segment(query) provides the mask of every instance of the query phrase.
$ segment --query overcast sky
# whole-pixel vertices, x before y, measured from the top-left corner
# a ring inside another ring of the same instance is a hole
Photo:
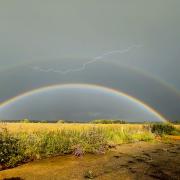
[[[167,118],[173,120],[180,120],[180,34],[180,0],[121,0],[92,0],[88,1],[80,0],[19,0],[0,0],[0,103],[17,95],[40,87],[54,84],[73,83],[84,83],[95,84],[119,90],[128,94],[142,101],[159,112]]]

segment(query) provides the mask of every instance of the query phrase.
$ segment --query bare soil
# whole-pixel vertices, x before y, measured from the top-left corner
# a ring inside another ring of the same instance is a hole
[[[0,179],[29,180],[81,180],[85,179],[108,180],[150,180],[154,179],[171,180],[180,180],[180,140],[176,140],[167,143],[159,142],[138,142],[136,143],[119,145],[112,149],[108,152],[106,154],[100,155],[87,154],[82,157],[78,158],[72,155],[60,156],[36,161],[25,164],[15,168],[2,171],[0,171]]]

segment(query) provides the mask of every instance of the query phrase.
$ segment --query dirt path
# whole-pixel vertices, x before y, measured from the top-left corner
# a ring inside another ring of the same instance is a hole
[[[81,158],[77,158],[71,155],[46,159],[29,163],[18,167],[13,169],[5,170],[0,172],[0,179],[10,178],[15,177],[19,177],[19,179],[30,180],[78,180],[85,179],[85,176],[88,176],[98,180],[127,180],[135,179],[139,180],[162,179],[164,180],[169,179],[180,179],[180,140],[168,144],[162,143],[154,143],[140,142],[131,144],[127,144],[121,145],[110,151],[104,155],[86,155]]]

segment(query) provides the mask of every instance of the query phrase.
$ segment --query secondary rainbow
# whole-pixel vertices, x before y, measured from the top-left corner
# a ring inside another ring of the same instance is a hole
[[[134,67],[127,65],[121,65],[116,63],[116,65],[120,67],[127,68],[129,70],[134,72],[135,73],[139,73],[139,74],[152,79],[153,80],[162,85],[166,87],[164,88],[167,88],[173,92],[171,93],[175,93],[179,98],[180,96],[180,91],[176,89],[173,85],[164,80],[163,80],[156,76],[145,71],[144,70],[133,66]],[[12,68],[13,69],[16,68],[20,66],[24,67],[29,68],[31,67],[30,63],[26,64],[28,63],[21,63],[19,64],[13,65],[10,67],[7,66],[6,68],[2,69],[0,69],[0,73],[7,73],[6,71],[10,72]],[[112,62],[110,63],[114,63],[116,62]],[[105,62],[108,63],[110,62]]]
[[[0,110],[7,107],[9,105],[14,102],[22,99],[23,98],[33,95],[33,94],[43,92],[44,90],[46,91],[54,89],[69,88],[83,88],[85,87],[89,89],[98,90],[103,90],[108,93],[108,92],[118,96],[121,96],[126,98],[142,106],[147,110],[152,113],[162,121],[164,122],[168,122],[169,121],[158,112],[151,107],[146,104],[138,99],[118,90],[107,87],[101,86],[94,84],[56,84],[54,85],[46,86],[36,89],[23,93],[8,100],[0,104]]]

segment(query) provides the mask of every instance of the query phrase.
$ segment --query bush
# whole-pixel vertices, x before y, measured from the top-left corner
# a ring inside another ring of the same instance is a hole
[[[96,128],[92,128],[90,129],[86,132],[82,133],[81,137],[79,138],[82,139],[82,143],[84,151],[90,153],[101,153],[102,149],[106,147],[107,142],[105,136],[105,135],[101,129]]]
[[[163,135],[164,134],[171,135],[176,129],[173,125],[169,124],[154,124],[151,126],[151,130],[153,134],[154,133],[158,135]]]
[[[0,165],[2,165],[6,167],[13,167],[17,165],[22,159],[20,150],[19,145],[19,140],[11,135],[10,135],[6,129],[3,129],[0,133]]]
[[[94,179],[95,177],[93,171],[89,170],[87,170],[86,172],[85,170],[84,177],[84,178],[89,179]]]

